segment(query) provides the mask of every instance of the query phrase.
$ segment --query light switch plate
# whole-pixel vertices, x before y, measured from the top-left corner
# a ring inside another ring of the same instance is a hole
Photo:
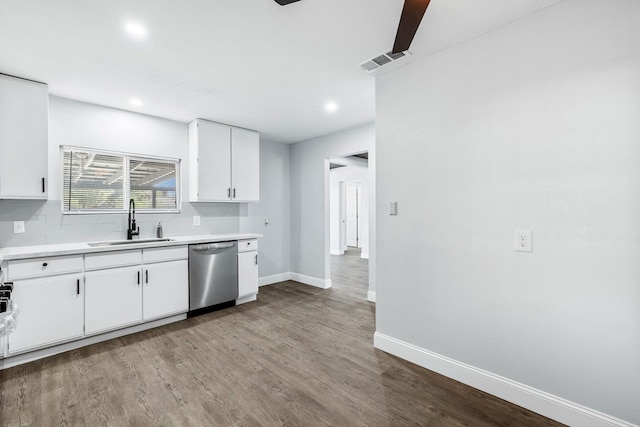
[[[391,202],[389,202],[389,215],[396,216],[397,214],[397,202],[393,201]]]
[[[201,220],[200,216],[193,216],[193,225],[196,226],[200,226],[200,218]]]
[[[532,252],[532,230],[514,230],[514,250],[521,252]]]
[[[17,234],[21,233],[25,233],[25,225],[24,221],[14,221],[14,233]]]

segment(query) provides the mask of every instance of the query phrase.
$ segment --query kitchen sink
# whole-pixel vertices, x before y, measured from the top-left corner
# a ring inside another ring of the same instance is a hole
[[[155,243],[162,242],[169,242],[173,240],[169,238],[153,238],[151,239],[125,240],[117,241],[93,242],[87,244],[92,247],[102,247],[115,246],[119,246],[123,245],[123,246],[135,244]]]

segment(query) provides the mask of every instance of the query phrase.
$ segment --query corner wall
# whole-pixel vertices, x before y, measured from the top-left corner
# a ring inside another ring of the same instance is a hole
[[[640,424],[640,196],[640,3],[634,0],[568,0],[445,51],[377,77],[376,93],[377,212],[377,342],[397,343],[409,354],[429,354],[430,360],[451,361],[461,368],[486,372],[556,399],[560,406],[575,403],[583,410],[607,414],[607,423],[590,425],[627,425],[612,418]],[[513,252],[513,229],[533,229],[533,253]],[[386,202],[398,201],[398,216],[388,216]],[[566,410],[559,414],[545,413],[567,423]]]
[[[373,150],[375,138],[375,125],[371,123],[329,135],[291,145],[291,268],[293,273],[326,283],[330,278],[329,251],[330,247],[329,200],[329,182],[328,161],[329,157],[341,157],[356,153]],[[370,263],[374,255],[370,249]],[[372,279],[370,270],[370,285]]]
[[[259,263],[259,273],[261,284],[272,283],[288,279],[288,275],[291,270],[290,257],[290,241],[291,237],[290,216],[291,212],[290,193],[290,145],[261,139],[260,144],[260,202],[240,204],[240,231],[263,234],[258,243]],[[263,224],[266,217],[269,221],[268,225]]]

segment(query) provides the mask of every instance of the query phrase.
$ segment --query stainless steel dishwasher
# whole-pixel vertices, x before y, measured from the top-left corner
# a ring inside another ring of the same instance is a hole
[[[189,315],[191,316],[216,309],[234,305],[238,295],[237,241],[189,245]]]

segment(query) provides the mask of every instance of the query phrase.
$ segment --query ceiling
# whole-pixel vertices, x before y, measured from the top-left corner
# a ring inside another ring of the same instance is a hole
[[[293,143],[375,120],[375,92],[374,75],[363,72],[357,65],[391,49],[404,0],[303,0],[283,7],[271,0],[131,0],[90,1],[86,0],[0,0],[0,72],[49,83],[50,94],[185,122],[203,118],[260,131],[269,140]],[[412,56],[397,62],[411,62],[563,0],[433,0],[411,47]],[[147,37],[136,40],[124,31],[125,23],[136,21],[147,29]],[[327,113],[323,107],[330,100],[339,105],[335,113]],[[130,98],[139,98],[143,105],[136,107],[130,104]]]

